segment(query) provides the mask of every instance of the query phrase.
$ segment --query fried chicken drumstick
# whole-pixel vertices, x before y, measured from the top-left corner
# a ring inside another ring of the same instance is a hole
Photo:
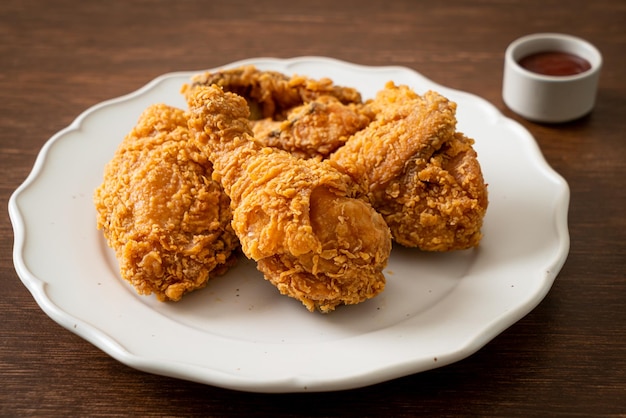
[[[345,175],[332,168],[328,162],[298,158],[283,150],[259,145],[253,138],[249,118],[249,109],[244,98],[215,86],[196,86],[183,88],[190,108],[189,127],[198,146],[213,163],[214,175],[230,198],[233,212],[233,228],[241,243],[244,254],[257,262],[258,269],[283,294],[299,300],[311,311],[331,312],[340,304],[355,304],[375,296],[384,289],[385,280],[382,270],[386,264],[391,248],[391,239],[389,230],[381,216],[368,204],[352,197],[356,192],[354,183]]]
[[[147,295],[154,293],[160,301],[178,301],[185,293],[204,287],[209,278],[224,273],[235,260],[234,252],[240,245],[230,225],[231,215],[229,199],[219,184],[211,179],[213,167],[206,157],[190,144],[186,115],[182,110],[159,104],[146,109],[133,129],[124,139],[105,169],[103,182],[94,193],[98,228],[102,229],[109,246],[115,250],[122,277],[134,286],[139,294]]]
[[[419,96],[409,88],[388,83],[368,105],[375,116],[369,125],[355,134],[329,158],[332,165],[350,176],[367,190],[367,195],[373,207],[380,212],[391,229],[394,240],[402,245],[429,251],[445,251],[465,249],[477,246],[482,237],[481,229],[488,202],[486,187],[476,153],[472,147],[473,140],[456,131],[456,105],[437,93],[431,91]]]

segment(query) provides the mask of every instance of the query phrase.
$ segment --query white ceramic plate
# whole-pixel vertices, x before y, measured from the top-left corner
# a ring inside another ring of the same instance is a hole
[[[329,315],[308,312],[299,302],[283,296],[257,272],[253,263],[243,260],[225,276],[212,280],[206,289],[185,296],[180,303],[160,303],[153,297],[138,296],[119,276],[115,258],[96,227],[92,193],[102,180],[103,167],[146,106],[158,102],[185,107],[179,88],[197,71],[162,75],[134,93],[93,106],[45,144],[30,175],[10,198],[9,209],[15,233],[14,258],[16,271],[43,310],[56,322],[87,340],[121,362],[140,370],[238,390],[261,392],[328,391],[360,387],[442,366],[467,357],[533,309],[545,297],[570,250],[567,223],[569,192],[566,182],[548,166],[531,134],[483,99],[433,83],[410,69],[398,67],[367,67],[314,56],[284,60],[261,58],[232,63],[227,68],[251,63],[262,69],[301,74],[314,78],[329,77],[337,84],[356,87],[368,99],[389,80],[412,86],[419,94],[433,88],[458,103],[458,129],[473,138],[489,189],[490,204],[484,226],[484,238],[479,248],[462,252],[435,254],[394,247],[386,272],[387,288],[380,296],[360,305],[342,307]]]

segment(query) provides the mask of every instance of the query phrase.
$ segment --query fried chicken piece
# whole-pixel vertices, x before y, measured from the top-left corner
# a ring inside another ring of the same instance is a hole
[[[257,262],[258,269],[283,294],[299,300],[311,311],[329,312],[342,304],[355,304],[378,295],[384,288],[385,278],[381,270],[385,267],[391,248],[391,238],[389,230],[381,216],[366,202],[353,198],[355,185],[349,178],[331,167],[326,161],[298,158],[283,150],[259,145],[253,138],[245,99],[214,86],[184,89],[190,108],[189,126],[200,149],[206,153],[214,167],[214,178],[220,181],[230,198],[233,212],[233,227],[240,240],[244,254]]]
[[[269,118],[254,121],[252,125],[255,141],[267,146],[280,148],[302,158],[312,158],[316,157],[325,158],[345,143],[350,136],[367,126],[373,118],[373,114],[361,104],[352,103],[344,104],[332,96],[321,96],[288,111],[286,120],[280,121]]]
[[[115,250],[122,277],[133,285],[139,294],[146,295],[154,293],[160,301],[178,301],[186,293],[205,286],[209,278],[224,273],[235,260],[235,250],[240,246],[230,224],[232,218],[229,199],[219,184],[211,179],[213,166],[196,147],[190,144],[186,113],[181,110],[160,104],[146,109],[133,129],[124,139],[105,169],[103,182],[94,192],[94,201],[97,211],[97,227],[102,230],[109,246]]]
[[[373,207],[383,215],[391,230],[395,241],[404,246],[415,247],[428,251],[447,251],[471,248],[479,244],[483,219],[488,205],[487,191],[476,154],[472,147],[473,140],[456,131],[456,104],[435,92],[429,91],[421,97],[406,86],[397,86],[390,81],[368,105],[376,115],[372,123],[352,137],[329,158],[333,166],[346,173],[368,190],[367,195]]]
[[[321,96],[330,96],[334,97],[344,104],[362,102],[360,93],[354,88],[336,86],[328,77],[317,80],[298,75],[289,76],[275,71],[262,71],[253,66],[244,66],[211,73],[211,72],[196,75],[192,79],[192,88],[201,85],[208,86],[215,84],[223,88],[223,90],[235,93],[245,98],[251,111],[251,120],[267,118],[278,120],[284,119],[285,112],[292,108],[314,100]]]

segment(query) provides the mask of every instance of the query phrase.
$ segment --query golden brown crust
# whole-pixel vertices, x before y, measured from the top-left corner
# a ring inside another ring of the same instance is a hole
[[[324,312],[329,312],[339,305],[357,303],[377,295],[384,287],[385,278],[382,273],[391,249],[390,233],[381,216],[366,203],[352,197],[356,192],[354,184],[348,177],[334,169],[325,161],[300,159],[283,150],[261,146],[253,139],[245,100],[216,86],[194,88],[186,92],[191,114],[189,124],[199,147],[213,163],[216,175],[231,199],[233,211],[233,227],[240,240],[244,254],[255,260],[268,281],[276,285],[280,292],[300,300],[310,311],[316,308]]]
[[[457,133],[433,154],[427,164],[420,166],[413,160],[414,170],[407,170],[407,176],[390,182],[386,188],[373,193],[373,200],[380,202],[377,207],[393,231],[395,241],[405,246],[418,248],[428,251],[446,251],[468,249],[478,245],[482,237],[481,229],[488,202],[486,188],[476,154],[472,147],[473,140]]]
[[[330,157],[331,163],[340,170],[348,174],[368,190],[367,195],[373,207],[383,215],[391,230],[395,241],[403,245],[429,251],[446,251],[472,248],[480,243],[482,222],[488,203],[486,186],[472,145],[473,141],[456,131],[456,104],[437,93],[430,91],[420,96],[407,87],[388,83],[368,105],[376,116],[368,126],[354,135]]]
[[[191,85],[182,86],[190,108],[189,113],[164,105],[149,106],[120,146],[106,168],[103,183],[94,194],[99,226],[119,259],[122,277],[132,283],[140,294],[155,293],[160,300],[179,300],[185,293],[205,286],[209,277],[224,273],[234,261],[238,246],[281,293],[300,300],[309,310],[332,311],[339,305],[359,303],[380,293],[385,285],[384,269],[391,250],[391,236],[398,244],[430,251],[445,251],[470,248],[480,243],[482,222],[488,205],[487,191],[472,140],[456,130],[456,104],[432,90],[421,96],[407,87],[389,83],[373,99],[363,104],[357,90],[335,86],[329,79],[315,80],[247,67],[197,75]],[[250,104],[260,113],[251,117]]]
[[[291,109],[287,112],[285,120],[276,120],[269,118],[262,119],[254,122],[252,126],[255,140],[265,146],[280,148],[302,158],[325,158],[345,143],[349,137],[367,126],[373,118],[373,114],[361,104],[350,103],[345,105],[333,96],[322,96]]]
[[[314,100],[321,96],[333,96],[342,103],[361,103],[361,95],[355,88],[336,86],[328,77],[317,80],[298,75],[289,76],[275,71],[262,71],[253,66],[243,66],[236,68],[199,74],[193,77],[191,87],[217,85],[226,91],[235,93],[246,99],[251,110],[251,119],[269,118],[277,120],[284,118],[284,112],[292,108]]]
[[[146,109],[133,129],[125,138],[105,168],[103,183],[95,191],[94,200],[97,211],[97,226],[103,231],[109,245],[115,250],[120,266],[121,276],[132,284],[141,295],[154,293],[159,300],[177,301],[187,292],[204,287],[210,277],[223,273],[234,261],[234,252],[238,247],[238,241],[230,226],[231,215],[228,198],[218,183],[211,180],[212,165],[195,147],[189,145],[189,136],[185,112],[159,103]]]

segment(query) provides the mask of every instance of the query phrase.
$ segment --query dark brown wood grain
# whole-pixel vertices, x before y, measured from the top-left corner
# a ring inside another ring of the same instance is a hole
[[[247,1],[172,1],[142,0],[86,1],[4,0],[0,5],[0,207],[5,208],[0,215],[0,416],[73,416],[124,415],[297,416],[626,416],[626,109],[626,2],[619,0],[558,0],[402,1],[325,0],[299,3],[291,0]],[[572,191],[569,217],[571,252],[551,291],[536,309],[467,359],[445,367],[361,389],[332,393],[276,395],[243,393],[139,372],[117,362],[94,346],[56,324],[43,313],[14,270],[12,258],[13,232],[6,209],[11,192],[26,178],[43,143],[93,104],[134,91],[158,75],[171,71],[207,69],[252,56],[292,57],[306,55],[327,56],[367,65],[403,65],[414,69],[441,84],[480,95],[527,128],[535,137],[549,164],[567,180]],[[588,39],[602,51],[605,61],[595,110],[589,117],[563,125],[542,125],[528,122],[511,113],[501,101],[501,84],[504,50],[513,39],[526,34],[545,31],[570,33]]]

